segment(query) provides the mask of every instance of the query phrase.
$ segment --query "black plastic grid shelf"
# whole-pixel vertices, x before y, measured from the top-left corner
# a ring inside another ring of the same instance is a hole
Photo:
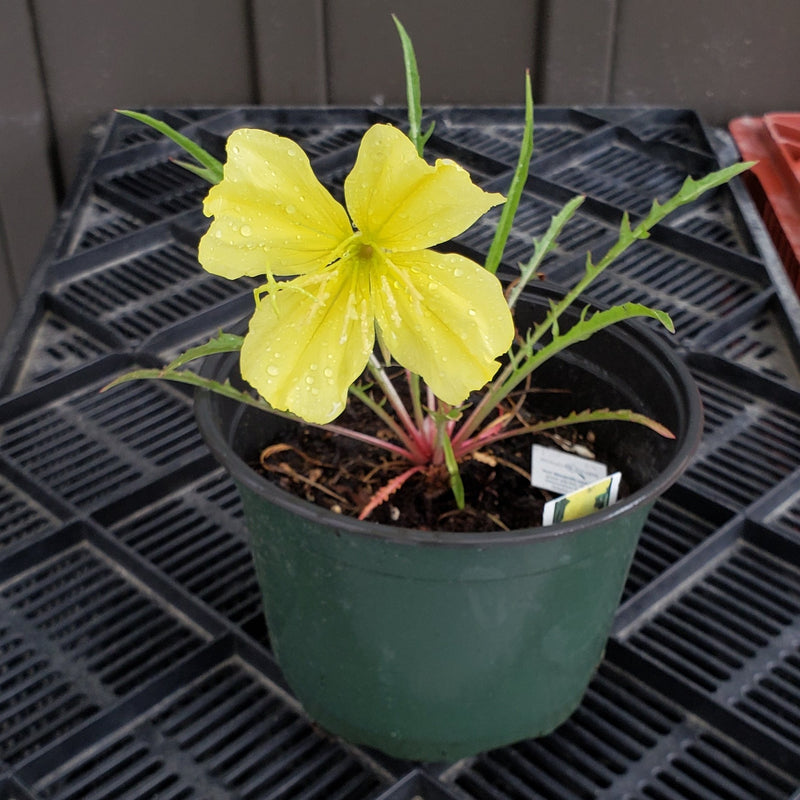
[[[141,167],[135,171],[126,171],[120,174],[109,176],[98,182],[99,186],[107,188],[111,193],[122,194],[130,197],[136,202],[161,212],[160,216],[173,215],[199,206],[208,189],[208,184],[201,178],[187,171],[167,158]]]
[[[677,192],[688,174],[698,177],[710,171],[716,164],[703,156],[661,143],[655,146],[643,142],[625,129],[619,128],[596,135],[547,159],[534,167],[534,174],[578,194],[583,194],[640,218],[648,213],[653,199],[665,200]],[[739,216],[739,211],[728,188],[722,187],[711,192],[701,201],[681,209],[664,223],[696,236],[703,241],[750,254],[756,254],[752,238]]]
[[[140,382],[125,384],[101,394],[100,388],[115,375],[106,373],[102,378],[93,377],[82,388],[47,397],[44,388],[19,397],[21,405],[32,409],[17,416],[3,418],[0,406],[0,454],[27,476],[33,485],[46,486],[51,493],[78,507],[91,509],[149,483],[207,452],[196,428],[187,397],[161,384]]]
[[[0,668],[2,672],[2,729],[0,733],[0,760],[5,764],[13,766],[93,717],[99,709],[99,705],[93,701],[65,675],[63,670],[50,658],[46,648],[40,648],[26,638],[26,632],[5,621],[0,626]]]
[[[146,798],[290,800],[791,800],[800,794],[800,348],[793,319],[800,312],[774,284],[773,253],[757,229],[758,217],[737,187],[721,189],[658,227],[599,281],[591,297],[602,303],[634,299],[671,312],[679,331],[670,340],[698,378],[706,409],[704,441],[686,476],[656,505],[640,539],[607,657],[579,710],[554,734],[449,765],[402,763],[335,740],[314,727],[290,696],[271,653],[237,495],[198,437],[187,392],[159,383],[130,383],[102,395],[98,390],[115,375],[136,365],[155,366],[248,316],[254,282],[232,283],[206,275],[196,262],[196,244],[207,223],[198,206],[206,187],[168,164],[177,149],[132,121],[114,114],[96,133],[82,173],[0,358],[0,548],[0,770],[0,791],[24,800],[142,800]],[[652,197],[672,194],[687,172],[697,176],[728,160],[691,110],[632,108],[538,109],[534,165],[504,262],[504,271],[527,259],[554,212],[578,190],[590,195],[541,269],[551,282],[571,282],[582,270],[585,249],[597,257],[613,242],[622,212],[644,213]],[[396,109],[153,109],[222,158],[225,136],[245,124],[292,137],[307,150],[317,175],[339,200],[363,131],[374,122],[403,122]],[[487,190],[507,191],[522,130],[522,109],[429,109],[437,124],[428,155],[463,162]],[[488,248],[494,211],[454,245],[479,261]]]
[[[730,548],[722,560],[700,579],[694,582],[664,610],[631,634],[625,645],[684,682],[711,696],[722,705],[729,706],[793,749],[800,765],[800,582],[800,548],[782,546],[780,556],[753,543],[740,541]]]
[[[455,784],[474,800],[532,800],[542,798],[565,800],[646,800],[786,800],[794,785],[791,779],[687,716],[685,711],[607,663],[602,665],[578,711],[552,735],[481,755],[458,776]]]
[[[724,359],[760,373],[769,378],[800,389],[800,370],[793,350],[790,345],[792,339],[785,334],[788,328],[785,312],[779,305],[774,295],[755,314],[751,314],[744,325],[736,325],[730,333],[724,329],[712,337],[709,350],[719,355]]]
[[[14,388],[18,391],[37,385],[43,384],[65,372],[79,367],[88,361],[110,352],[110,343],[103,341],[91,331],[82,328],[80,324],[74,324],[58,310],[47,306],[40,312],[35,329],[29,342],[26,356],[17,375]]]
[[[206,273],[198,266],[196,249],[174,242],[147,244],[139,251],[132,249],[128,258],[120,262],[112,252],[107,264],[101,261],[97,250],[87,257],[85,272],[59,286],[59,299],[73,309],[76,316],[81,314],[106,327],[126,342],[137,343],[162,330],[243,294],[249,294],[257,283],[251,280],[233,281]],[[79,265],[73,263],[70,268],[74,271]]]
[[[0,600],[4,609],[3,617],[24,620],[35,630],[57,646],[71,662],[71,670],[81,665],[86,671],[86,684],[98,683],[116,696],[128,693],[199,647],[204,640],[199,631],[186,625],[164,606],[156,603],[89,545],[81,544],[1,585]]]
[[[431,116],[435,119],[437,135],[455,144],[506,164],[512,167],[516,165],[524,127],[521,115],[515,111],[492,111],[450,109],[438,113],[434,110]],[[589,113],[576,110],[542,107],[534,109],[534,160],[580,141],[595,130],[603,126],[603,121]]]
[[[787,477],[783,483],[756,503],[750,512],[752,518],[772,531],[788,536],[800,541],[800,469]]]
[[[5,800],[33,800],[32,796],[22,787],[17,782],[12,779],[4,779],[0,781],[0,796]]]
[[[679,490],[674,490],[658,499],[651,511],[642,532],[623,593],[623,602],[629,599],[710,537],[731,519],[733,513],[708,502],[707,498],[694,497]]]
[[[34,781],[36,796],[47,800],[100,799],[193,798],[212,800],[225,798],[291,800],[367,800],[379,794],[387,777],[378,778],[340,744],[315,731],[308,722],[239,658],[233,657],[185,681],[140,718],[135,726],[125,726],[96,745],[81,744],[71,758],[69,770],[57,765],[48,773],[45,759],[40,767],[46,772]]]
[[[146,222],[132,215],[115,208],[109,203],[95,197],[83,212],[78,227],[80,234],[74,243],[68,248],[68,252],[80,252],[100,245],[132,232],[143,226]]]
[[[198,109],[197,127],[204,131],[222,146],[225,139],[235,129],[245,127],[260,128],[292,139],[304,149],[313,163],[318,156],[340,151],[358,143],[365,130],[373,124],[393,122],[404,118],[404,112],[390,107],[370,109],[358,108],[329,108],[322,116],[316,107],[299,107],[291,108],[246,106],[239,108],[214,108]]]
[[[586,295],[607,306],[629,301],[639,302],[666,311],[673,319],[676,330],[674,337],[679,341],[689,341],[700,337],[711,326],[717,325],[758,299],[767,285],[766,273],[758,274],[758,266],[749,261],[727,256],[717,251],[707,251],[704,257],[695,255],[682,241],[680,249],[654,237],[649,240],[636,243],[616,261],[592,285]],[[554,268],[550,276],[555,282],[569,283],[578,279],[585,267],[581,261]],[[597,263],[606,250],[600,249],[593,259]]]
[[[633,131],[642,141],[654,143],[668,143],[684,149],[710,155],[714,152],[707,135],[700,120],[695,112],[681,109],[655,109],[643,111],[636,109],[629,120],[618,120],[617,124],[623,125]]]
[[[373,115],[345,112],[338,123],[334,116],[323,121],[313,115],[304,123],[296,111],[291,120],[287,120],[284,115],[257,109],[251,109],[244,112],[224,114],[208,122],[205,127],[223,139],[235,129],[242,127],[252,127],[264,129],[291,139],[301,146],[309,157],[313,164],[318,157],[348,149],[358,144],[365,130],[372,122],[385,121]]]
[[[239,499],[235,486],[224,471],[218,470],[178,489],[157,502],[151,502],[146,509],[134,508],[133,512],[108,528],[111,535],[132,549],[174,581],[236,625],[243,625],[261,615],[261,596],[257,584]]]
[[[111,153],[128,150],[139,145],[162,141],[162,136],[156,131],[130,118],[120,115],[115,115],[115,124],[107,129],[103,147],[104,153]],[[170,109],[169,111],[159,110],[153,110],[153,116],[176,128],[184,128],[198,117],[198,111],[194,109]]]
[[[737,510],[745,508],[778,485],[800,465],[800,396],[795,392],[780,393],[777,387],[762,382],[750,389],[748,372],[731,369],[723,376],[713,372],[713,361],[696,359],[694,373],[703,398],[705,417],[705,436],[698,455],[681,480],[681,484]]]
[[[775,524],[800,537],[800,492],[796,493],[791,502],[786,504],[775,517],[774,522]],[[796,482],[800,483],[797,475]]]
[[[40,754],[117,703],[120,697],[131,694],[203,646],[208,637],[200,628],[190,624],[168,604],[148,591],[128,572],[89,543],[90,530],[75,522],[20,550],[4,554],[0,564],[0,762],[14,766]]]
[[[55,530],[59,525],[58,518],[41,503],[32,497],[20,487],[0,474],[0,557],[6,549],[30,538],[42,536]]]
[[[528,262],[534,251],[533,239],[545,233],[553,217],[561,207],[543,193],[537,194],[526,192],[522,196],[516,218],[517,223],[509,236],[504,254],[504,262],[513,266]],[[588,251],[599,252],[611,245],[615,230],[589,215],[578,211],[559,238],[556,247],[544,259],[542,271],[550,277],[549,271],[552,266]],[[493,209],[455,241],[479,253],[488,252],[501,213],[500,209]],[[506,192],[508,186],[491,184],[490,189]]]

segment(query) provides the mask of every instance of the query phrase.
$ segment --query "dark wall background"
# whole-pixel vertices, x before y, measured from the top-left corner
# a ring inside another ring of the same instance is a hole
[[[414,39],[422,73],[424,102],[469,105],[520,104],[525,68],[531,67],[538,104],[665,105],[694,108],[708,124],[723,125],[734,116],[800,108],[797,44],[800,27],[800,3],[793,0],[438,0],[55,0],[0,0],[3,22],[0,28],[0,332],[4,331],[53,219],[65,187],[74,175],[82,137],[92,122],[116,107],[184,105],[292,105],[401,103],[404,99],[400,48],[389,13],[397,12]]]

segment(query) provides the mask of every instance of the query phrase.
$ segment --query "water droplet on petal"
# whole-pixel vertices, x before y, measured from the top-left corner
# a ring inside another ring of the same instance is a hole
[[[269,375],[276,376],[279,374],[279,368],[273,365],[269,365],[271,366],[267,367],[267,372]]]
[[[306,384],[311,385],[314,383],[314,377],[309,375],[310,376],[306,376],[305,380]]]
[[[333,370],[330,368],[325,368],[323,372],[323,373],[327,378],[331,378],[333,375]]]
[[[296,208],[295,206],[290,204],[286,208],[286,213],[291,215],[292,214],[296,213]]]
[[[473,309],[471,307],[468,311],[468,315],[473,317],[476,316],[476,311]]]
[[[453,272],[454,277],[458,278],[459,277],[463,276],[463,270],[456,268]]]
[[[438,290],[439,286],[439,284],[432,282],[431,281],[428,285],[428,290],[432,292],[434,292]]]
[[[248,225],[242,225],[240,231],[240,232],[243,237],[248,237],[252,234],[252,230],[250,226]]]

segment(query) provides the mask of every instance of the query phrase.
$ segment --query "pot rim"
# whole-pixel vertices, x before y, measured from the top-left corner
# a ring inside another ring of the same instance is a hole
[[[203,437],[215,457],[230,473],[237,482],[274,503],[318,524],[326,524],[346,533],[403,544],[475,547],[502,544],[522,544],[534,539],[553,539],[577,533],[635,512],[643,505],[652,503],[677,480],[688,465],[698,447],[702,426],[702,408],[699,392],[688,368],[669,345],[636,321],[630,321],[616,326],[608,332],[617,335],[626,332],[634,334],[639,345],[643,345],[650,355],[657,358],[686,411],[683,437],[667,464],[652,480],[612,506],[583,518],[544,526],[539,525],[507,531],[484,532],[480,531],[456,532],[425,530],[394,526],[335,513],[287,492],[257,473],[235,452],[223,434],[219,425],[214,424],[214,403],[236,403],[199,388],[195,394],[195,414]],[[228,353],[213,363],[219,368],[228,365],[239,354]],[[236,411],[237,421],[250,408],[241,404]],[[209,372],[206,364],[203,373]]]

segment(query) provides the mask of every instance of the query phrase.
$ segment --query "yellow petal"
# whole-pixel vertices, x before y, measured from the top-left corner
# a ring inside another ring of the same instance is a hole
[[[462,233],[490,208],[504,202],[503,195],[485,192],[474,184],[466,171],[450,160],[439,160],[432,167],[419,157],[413,144],[401,131],[389,125],[375,125],[369,129],[363,138],[354,168],[345,182],[345,194],[348,210],[356,226],[370,243],[395,251],[420,250],[448,240]]]
[[[374,319],[369,292],[369,277],[366,271],[358,269],[356,259],[343,259],[333,267],[297,278],[283,285],[275,298],[266,297],[258,304],[243,344],[240,361],[242,376],[276,409],[289,411],[310,422],[327,423],[344,410],[349,386],[363,371],[374,343]]]
[[[400,364],[421,376],[439,398],[453,405],[461,404],[472,391],[480,389],[493,377],[499,365],[495,358],[506,352],[512,341],[514,332],[513,321],[500,284],[496,277],[472,261],[459,255],[425,251],[417,253],[400,253],[389,256],[375,272],[373,295],[376,319],[382,340]]]
[[[200,243],[199,260],[207,271],[227,277],[300,274],[330,264],[332,252],[353,233],[346,211],[317,180],[306,155],[294,141],[262,130],[238,129],[228,139],[223,181],[211,189],[204,203],[204,213],[215,218]]]

